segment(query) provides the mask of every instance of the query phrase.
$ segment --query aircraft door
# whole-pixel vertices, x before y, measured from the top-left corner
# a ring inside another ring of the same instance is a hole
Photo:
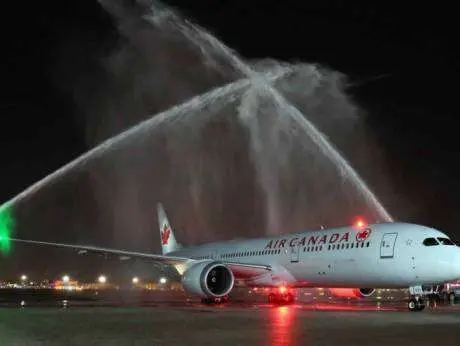
[[[393,258],[394,256],[394,250],[397,237],[398,233],[385,233],[382,238],[380,249],[380,258]]]
[[[299,262],[300,248],[300,244],[296,244],[296,245],[291,247],[291,263],[294,263]]]

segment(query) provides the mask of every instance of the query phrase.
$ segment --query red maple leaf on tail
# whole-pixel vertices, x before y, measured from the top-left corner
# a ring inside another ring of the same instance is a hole
[[[161,239],[162,245],[167,245],[168,243],[169,238],[171,233],[171,229],[169,225],[167,224],[165,224],[163,229],[161,233]]]

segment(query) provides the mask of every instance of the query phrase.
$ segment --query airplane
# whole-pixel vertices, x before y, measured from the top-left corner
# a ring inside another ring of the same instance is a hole
[[[361,221],[351,226],[313,231],[306,231],[271,237],[210,243],[184,248],[177,241],[163,206],[159,203],[157,207],[158,222],[162,251],[162,255],[83,245],[77,245],[11,238],[12,242],[61,247],[76,250],[80,253],[95,253],[118,256],[122,259],[138,258],[158,264],[173,266],[181,276],[181,283],[185,292],[201,298],[203,303],[212,304],[226,301],[236,282],[252,287],[268,287],[273,288],[268,297],[270,302],[278,304],[291,304],[294,300],[292,289],[304,287],[349,288],[363,298],[372,295],[376,288],[409,288],[410,295],[407,306],[410,311],[422,311],[425,306],[426,287],[460,279],[460,249],[443,233],[435,229],[420,225],[400,222],[368,224]]]

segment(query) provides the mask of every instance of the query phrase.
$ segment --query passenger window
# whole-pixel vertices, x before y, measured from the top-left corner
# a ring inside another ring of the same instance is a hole
[[[423,245],[428,246],[434,246],[439,245],[438,241],[434,238],[427,238],[423,241]]]
[[[440,237],[437,238],[442,245],[455,245],[450,239],[446,238],[438,238]]]

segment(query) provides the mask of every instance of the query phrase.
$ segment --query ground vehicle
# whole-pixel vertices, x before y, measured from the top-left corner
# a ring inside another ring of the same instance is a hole
[[[441,291],[441,296],[443,299],[453,303],[456,299],[460,299],[460,280],[456,282],[450,283],[446,283],[443,287]]]

